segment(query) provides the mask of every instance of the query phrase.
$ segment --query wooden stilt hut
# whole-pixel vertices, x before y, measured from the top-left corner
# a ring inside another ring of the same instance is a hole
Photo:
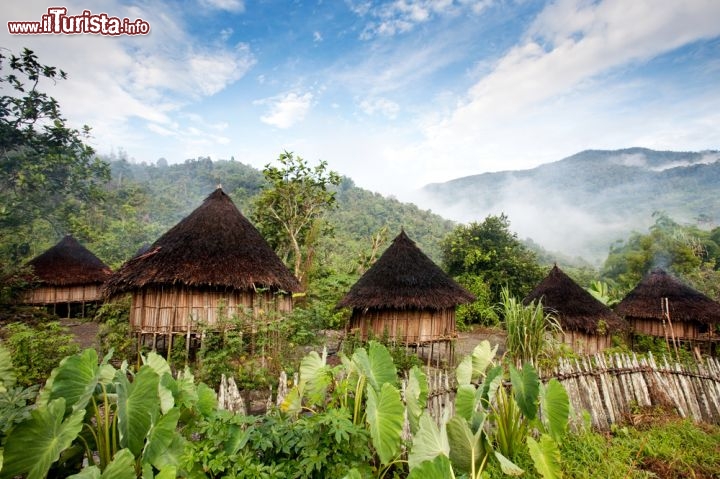
[[[109,267],[71,236],[67,235],[53,247],[28,262],[28,266],[32,268],[33,275],[32,279],[33,287],[27,291],[22,300],[24,304],[48,306],[55,314],[66,317],[77,316],[84,317],[87,305],[96,304],[102,301],[100,288],[112,273]]]
[[[444,343],[447,347],[456,337],[455,309],[457,305],[474,301],[474,296],[459,285],[426,256],[402,230],[388,248],[372,267],[361,277],[339,303],[338,307],[352,307],[352,313],[348,326],[349,333],[356,332],[364,341],[370,337],[381,338],[385,337],[393,343],[414,347]]]
[[[131,329],[137,333],[142,344],[151,335],[154,348],[158,336],[169,341],[169,351],[173,335],[186,335],[188,342],[202,330],[218,329],[222,319],[248,313],[254,317],[271,310],[286,312],[292,310],[292,293],[300,290],[298,282],[253,225],[245,218],[219,186],[199,207],[163,235],[144,252],[137,255],[125,263],[107,283],[104,292],[110,298],[130,292],[132,299],[130,318]]]
[[[696,343],[716,343],[720,341],[720,335],[717,328],[720,323],[720,304],[672,276],[662,269],[658,268],[648,273],[640,282],[615,308],[615,312],[627,320],[633,333],[661,337],[676,341]]]
[[[594,354],[612,346],[612,335],[627,331],[626,323],[608,307],[595,298],[555,265],[546,276],[523,301],[526,305],[532,301],[542,300],[542,304],[545,311],[555,314],[563,330],[563,342],[567,344],[576,352],[583,354]]]

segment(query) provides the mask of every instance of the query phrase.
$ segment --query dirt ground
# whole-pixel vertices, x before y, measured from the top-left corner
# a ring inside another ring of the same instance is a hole
[[[505,353],[505,332],[499,328],[477,327],[469,331],[459,332],[455,345],[455,355],[456,361],[471,353],[475,346],[483,340],[488,340],[492,346],[498,344],[498,357]],[[75,340],[82,349],[98,346],[98,324],[93,322],[86,322],[74,319],[64,319],[60,321],[75,336]],[[337,351],[343,333],[335,331],[324,331],[323,335],[331,354]],[[444,346],[440,345],[434,348],[434,363],[438,355],[442,357],[446,354]],[[430,351],[427,347],[419,351],[420,355],[426,357]]]
[[[82,349],[91,348],[96,348],[98,345],[97,332],[98,334],[98,323],[87,321],[81,321],[77,319],[61,319],[60,322],[63,326],[67,327],[70,333],[74,335],[75,341]]]

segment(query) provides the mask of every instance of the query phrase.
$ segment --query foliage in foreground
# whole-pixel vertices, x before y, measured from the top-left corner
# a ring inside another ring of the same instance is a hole
[[[688,419],[680,419],[664,411],[660,411],[650,415],[650,422],[634,427],[614,427],[612,434],[607,435],[587,430],[579,434],[570,436],[561,445],[565,476],[569,478],[592,478],[629,479],[653,477],[678,478],[692,477],[697,478],[716,478],[720,469],[720,427],[696,424]]]

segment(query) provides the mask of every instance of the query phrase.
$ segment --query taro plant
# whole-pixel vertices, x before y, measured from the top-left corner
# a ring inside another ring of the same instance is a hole
[[[344,412],[354,425],[365,427],[375,454],[374,467],[377,477],[382,477],[394,468],[402,468],[402,434],[406,407],[398,387],[397,371],[388,348],[378,342],[370,341],[367,348],[357,348],[350,357],[341,354],[342,364],[333,368],[327,364],[325,353],[310,352],[301,362],[299,383],[290,390],[281,407],[282,411],[295,416],[304,411],[316,414],[333,408]],[[421,371],[416,367],[410,373],[414,380],[405,400],[414,404],[409,408],[411,421],[417,423],[427,392],[427,383]],[[351,469],[353,474],[359,474],[358,469]]]
[[[569,400],[566,392],[558,381],[552,379],[546,386],[541,383],[534,368],[527,363],[521,370],[510,365],[508,375],[502,365],[496,365],[493,360],[497,347],[492,348],[486,340],[476,347],[471,356],[465,357],[456,370],[458,385],[455,401],[455,416],[443,418],[439,426],[425,413],[420,417],[418,430],[414,435],[408,458],[411,478],[439,478],[456,477],[456,473],[474,479],[482,478],[490,462],[495,461],[504,474],[519,475],[524,472],[513,460],[525,447],[537,472],[545,479],[561,477],[560,456],[557,441],[566,433],[569,414]]]
[[[211,413],[215,406],[215,393],[202,384],[196,387],[188,369],[176,379],[172,377],[167,361],[151,352],[137,371],[130,370],[125,363],[117,369],[109,363],[111,353],[99,361],[95,350],[88,349],[64,359],[52,373],[41,392],[30,417],[11,428],[5,442],[0,478],[11,478],[22,475],[30,478],[65,477],[77,472],[77,477],[155,477],[175,477],[185,440],[176,432],[182,416],[185,423],[195,415]]]

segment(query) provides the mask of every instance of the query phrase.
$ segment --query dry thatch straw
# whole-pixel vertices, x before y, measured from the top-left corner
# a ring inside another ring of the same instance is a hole
[[[102,284],[113,274],[109,267],[71,236],[67,235],[53,247],[28,262],[28,266],[32,267],[34,278],[38,283],[50,286],[67,286],[87,284]]]
[[[144,252],[126,262],[106,284],[104,292],[107,297],[150,286],[163,286],[168,285],[243,290],[266,288],[272,291],[296,292],[300,290],[299,283],[271,248],[255,227],[243,216],[228,196],[219,187],[198,208],[163,235]]]
[[[618,315],[628,318],[638,318],[663,320],[662,299],[667,297],[673,322],[689,322],[696,321],[703,324],[712,325],[720,322],[720,304],[675,278],[662,269],[658,268],[648,273],[634,289],[616,306],[615,311]]]
[[[338,307],[351,307],[357,309],[418,309],[441,310],[473,301],[475,297],[459,285],[419,249],[403,230],[370,269],[359,279],[342,300],[338,303]]]
[[[542,303],[546,312],[552,312],[558,319],[564,331],[579,331],[590,335],[599,334],[612,334],[627,328],[626,323],[608,307],[595,298],[555,265],[543,281],[536,286],[523,301],[525,304],[542,299]],[[598,326],[602,320],[603,331],[598,331]]]

